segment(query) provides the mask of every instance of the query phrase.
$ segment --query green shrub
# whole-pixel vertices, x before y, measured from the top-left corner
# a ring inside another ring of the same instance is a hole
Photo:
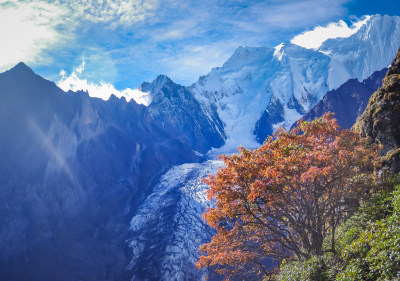
[[[279,274],[276,279],[278,281],[291,281],[295,280],[314,281],[329,281],[329,276],[327,270],[328,269],[327,264],[328,258],[324,256],[319,257],[313,257],[306,261],[294,261],[282,266],[281,265],[281,270]]]
[[[400,280],[400,188],[398,186],[392,194],[391,211],[391,216],[372,223],[361,232],[358,238],[354,240],[351,244],[343,249],[342,256],[346,266],[342,273],[338,274],[336,280]]]
[[[348,220],[338,228],[335,244],[336,254],[329,253],[319,257],[313,257],[306,261],[294,261],[282,265],[280,273],[276,277],[276,281],[298,281],[302,280],[317,281],[333,280],[340,281],[370,281],[374,280],[400,281],[400,176],[398,175],[389,180],[385,189],[375,195],[366,203],[360,207],[360,211]],[[329,236],[326,242],[325,249],[330,249]]]
[[[342,252],[347,246],[357,239],[366,228],[373,223],[379,220],[381,220],[390,216],[393,210],[392,197],[393,186],[392,186],[376,194],[367,202],[361,206],[359,211],[338,228],[336,241],[335,246],[338,253]]]

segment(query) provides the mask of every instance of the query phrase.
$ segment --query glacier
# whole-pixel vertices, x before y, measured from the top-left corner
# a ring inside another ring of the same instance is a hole
[[[133,256],[128,269],[134,274],[132,280],[174,280],[178,281],[203,279],[208,275],[206,270],[196,271],[194,267],[198,257],[197,250],[200,245],[210,240],[214,231],[202,220],[202,212],[212,204],[206,199],[206,192],[207,186],[200,180],[210,174],[214,174],[222,165],[222,161],[214,160],[208,160],[202,163],[185,164],[173,167],[163,176],[155,187],[152,194],[146,198],[131,221],[130,228],[133,234],[128,246],[132,249]]]

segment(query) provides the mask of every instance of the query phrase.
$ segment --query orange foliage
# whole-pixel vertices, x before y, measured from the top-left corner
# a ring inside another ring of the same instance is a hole
[[[300,121],[297,127],[289,131],[281,129],[272,137],[268,138],[260,148],[253,150],[239,148],[240,154],[231,156],[222,155],[225,167],[218,170],[216,175],[210,175],[203,181],[209,185],[208,194],[209,200],[215,200],[215,207],[208,209],[203,215],[208,224],[218,231],[209,243],[202,245],[200,249],[202,253],[197,264],[197,268],[212,267],[228,278],[244,270],[249,274],[268,275],[268,270],[265,266],[266,257],[280,263],[282,259],[295,258],[301,259],[324,253],[323,244],[325,238],[330,235],[332,241],[330,251],[335,252],[334,244],[336,226],[356,210],[360,201],[367,196],[374,187],[374,169],[378,164],[377,147],[370,145],[368,140],[351,131],[340,129],[332,114],[327,114],[311,122]]]

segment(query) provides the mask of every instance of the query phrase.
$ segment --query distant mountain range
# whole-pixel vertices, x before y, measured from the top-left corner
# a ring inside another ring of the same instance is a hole
[[[239,47],[233,55],[222,67],[216,68],[189,87],[184,87],[161,75],[150,83],[143,83],[139,89],[152,97],[148,107],[113,96],[107,101],[91,98],[84,92],[64,92],[53,83],[35,74],[23,63],[0,75],[0,200],[0,280],[199,280],[208,275],[207,271],[197,271],[194,267],[198,246],[208,240],[212,232],[201,219],[201,214],[210,203],[205,198],[205,185],[199,180],[209,173],[214,173],[222,163],[214,160],[217,153],[232,153],[240,144],[253,149],[281,125],[289,128],[299,117],[312,118],[321,114],[326,110],[335,111],[343,127],[349,127],[362,112],[370,95],[380,84],[386,70],[375,72],[389,66],[400,44],[400,18],[376,15],[370,18],[360,30],[350,37],[327,40],[319,49],[313,50],[286,43],[273,48],[259,47]]]

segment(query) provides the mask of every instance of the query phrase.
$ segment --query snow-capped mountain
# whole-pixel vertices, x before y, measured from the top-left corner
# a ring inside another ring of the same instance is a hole
[[[239,47],[229,60],[221,67],[212,69],[210,73],[202,77],[189,88],[206,109],[211,106],[216,107],[219,115],[224,124],[227,137],[227,146],[234,148],[241,144],[248,147],[255,147],[280,126],[289,127],[306,112],[310,110],[324,95],[327,91],[335,89],[351,78],[356,78],[361,81],[370,76],[373,72],[389,66],[400,45],[400,17],[395,17],[375,15],[371,17],[356,33],[347,38],[339,38],[327,40],[317,49],[308,49],[289,43],[283,43],[274,48],[258,47]]]
[[[324,42],[318,50],[329,56],[331,60],[330,71],[334,71],[337,66],[341,67],[347,77],[345,81],[351,78],[356,78],[361,81],[369,77],[375,71],[380,70],[390,65],[398,50],[400,45],[400,17],[396,16],[386,16],[374,15],[360,29],[358,32],[347,38],[342,38],[330,39]],[[336,88],[345,82],[341,80],[331,80],[329,87],[332,89]]]

